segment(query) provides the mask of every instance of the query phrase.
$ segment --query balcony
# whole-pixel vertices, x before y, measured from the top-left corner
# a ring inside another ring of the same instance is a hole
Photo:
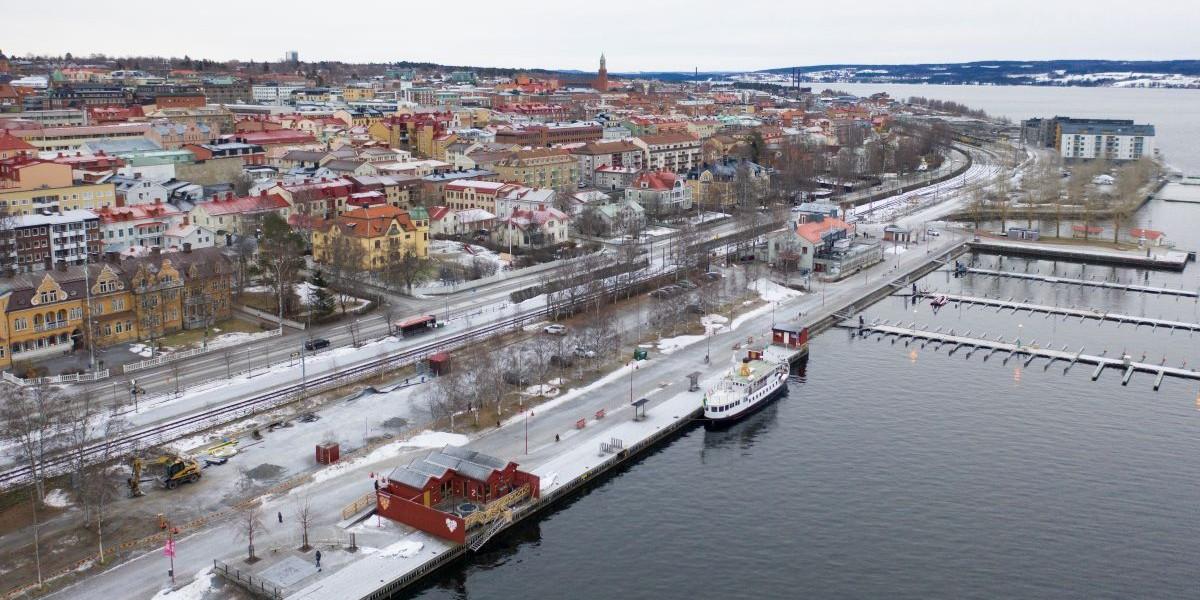
[[[39,332],[43,332],[68,327],[69,323],[65,320],[40,324],[34,325],[34,331]]]

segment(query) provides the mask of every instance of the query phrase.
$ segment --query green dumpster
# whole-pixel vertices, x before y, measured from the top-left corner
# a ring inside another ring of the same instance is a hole
[[[641,348],[634,348],[633,359],[636,360],[644,360],[648,358],[648,350]]]

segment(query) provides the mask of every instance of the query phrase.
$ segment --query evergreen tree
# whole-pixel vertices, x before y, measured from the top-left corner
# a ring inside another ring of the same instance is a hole
[[[319,318],[324,317],[332,313],[335,309],[336,305],[336,301],[333,295],[328,289],[328,284],[324,279],[320,270],[316,270],[311,277],[309,282],[311,286],[307,300],[311,314]]]

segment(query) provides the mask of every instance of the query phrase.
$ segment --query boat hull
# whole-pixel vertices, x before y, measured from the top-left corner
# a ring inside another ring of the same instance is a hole
[[[738,412],[713,416],[705,414],[703,418],[709,424],[715,426],[728,425],[738,421],[756,412],[765,406],[773,402],[788,390],[787,381],[787,375],[785,374],[777,387],[769,392],[760,400],[748,405]]]

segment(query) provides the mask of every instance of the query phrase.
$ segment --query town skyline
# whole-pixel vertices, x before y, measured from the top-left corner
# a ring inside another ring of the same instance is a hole
[[[899,10],[881,2],[863,4],[864,18],[853,18],[851,29],[830,25],[846,17],[832,7],[811,7],[801,15],[781,14],[766,20],[760,17],[774,10],[769,4],[751,2],[732,12],[720,5],[665,3],[652,12],[628,2],[608,7],[604,22],[622,22],[622,28],[592,27],[566,7],[524,3],[494,28],[446,21],[427,7],[397,7],[368,1],[358,9],[362,16],[354,36],[329,35],[325,21],[313,18],[304,1],[281,11],[273,4],[238,6],[236,20],[220,10],[185,15],[191,25],[215,35],[183,36],[163,24],[184,14],[144,2],[133,2],[130,10],[117,15],[74,0],[66,0],[61,11],[47,12],[28,5],[6,7],[6,16],[24,26],[7,32],[3,50],[12,55],[86,55],[192,57],[216,60],[277,61],[289,50],[299,51],[302,60],[356,62],[408,61],[480,67],[593,71],[600,52],[608,53],[612,72],[701,71],[753,71],[800,65],[953,63],[986,60],[1110,59],[1117,60],[1169,60],[1200,56],[1200,41],[1187,35],[1186,26],[1200,16],[1200,8],[1187,3],[1149,0],[1143,10],[1119,21],[1084,12],[1079,2],[1039,3],[1023,0],[1003,6],[947,6],[921,1]],[[397,27],[397,22],[435,20],[439,27]],[[468,27],[476,29],[470,36],[456,35],[452,44],[442,37]],[[524,32],[538,32],[515,45],[513,26]],[[93,32],[121,30],[137,35],[97,36]],[[467,2],[464,15],[486,9],[484,5]],[[662,27],[662,14],[670,16],[672,27]],[[88,40],[84,47],[62,42],[70,40]],[[726,10],[720,19],[711,18],[715,10]],[[1065,21],[1077,26],[1059,31]],[[60,19],[65,12],[82,18]]]

